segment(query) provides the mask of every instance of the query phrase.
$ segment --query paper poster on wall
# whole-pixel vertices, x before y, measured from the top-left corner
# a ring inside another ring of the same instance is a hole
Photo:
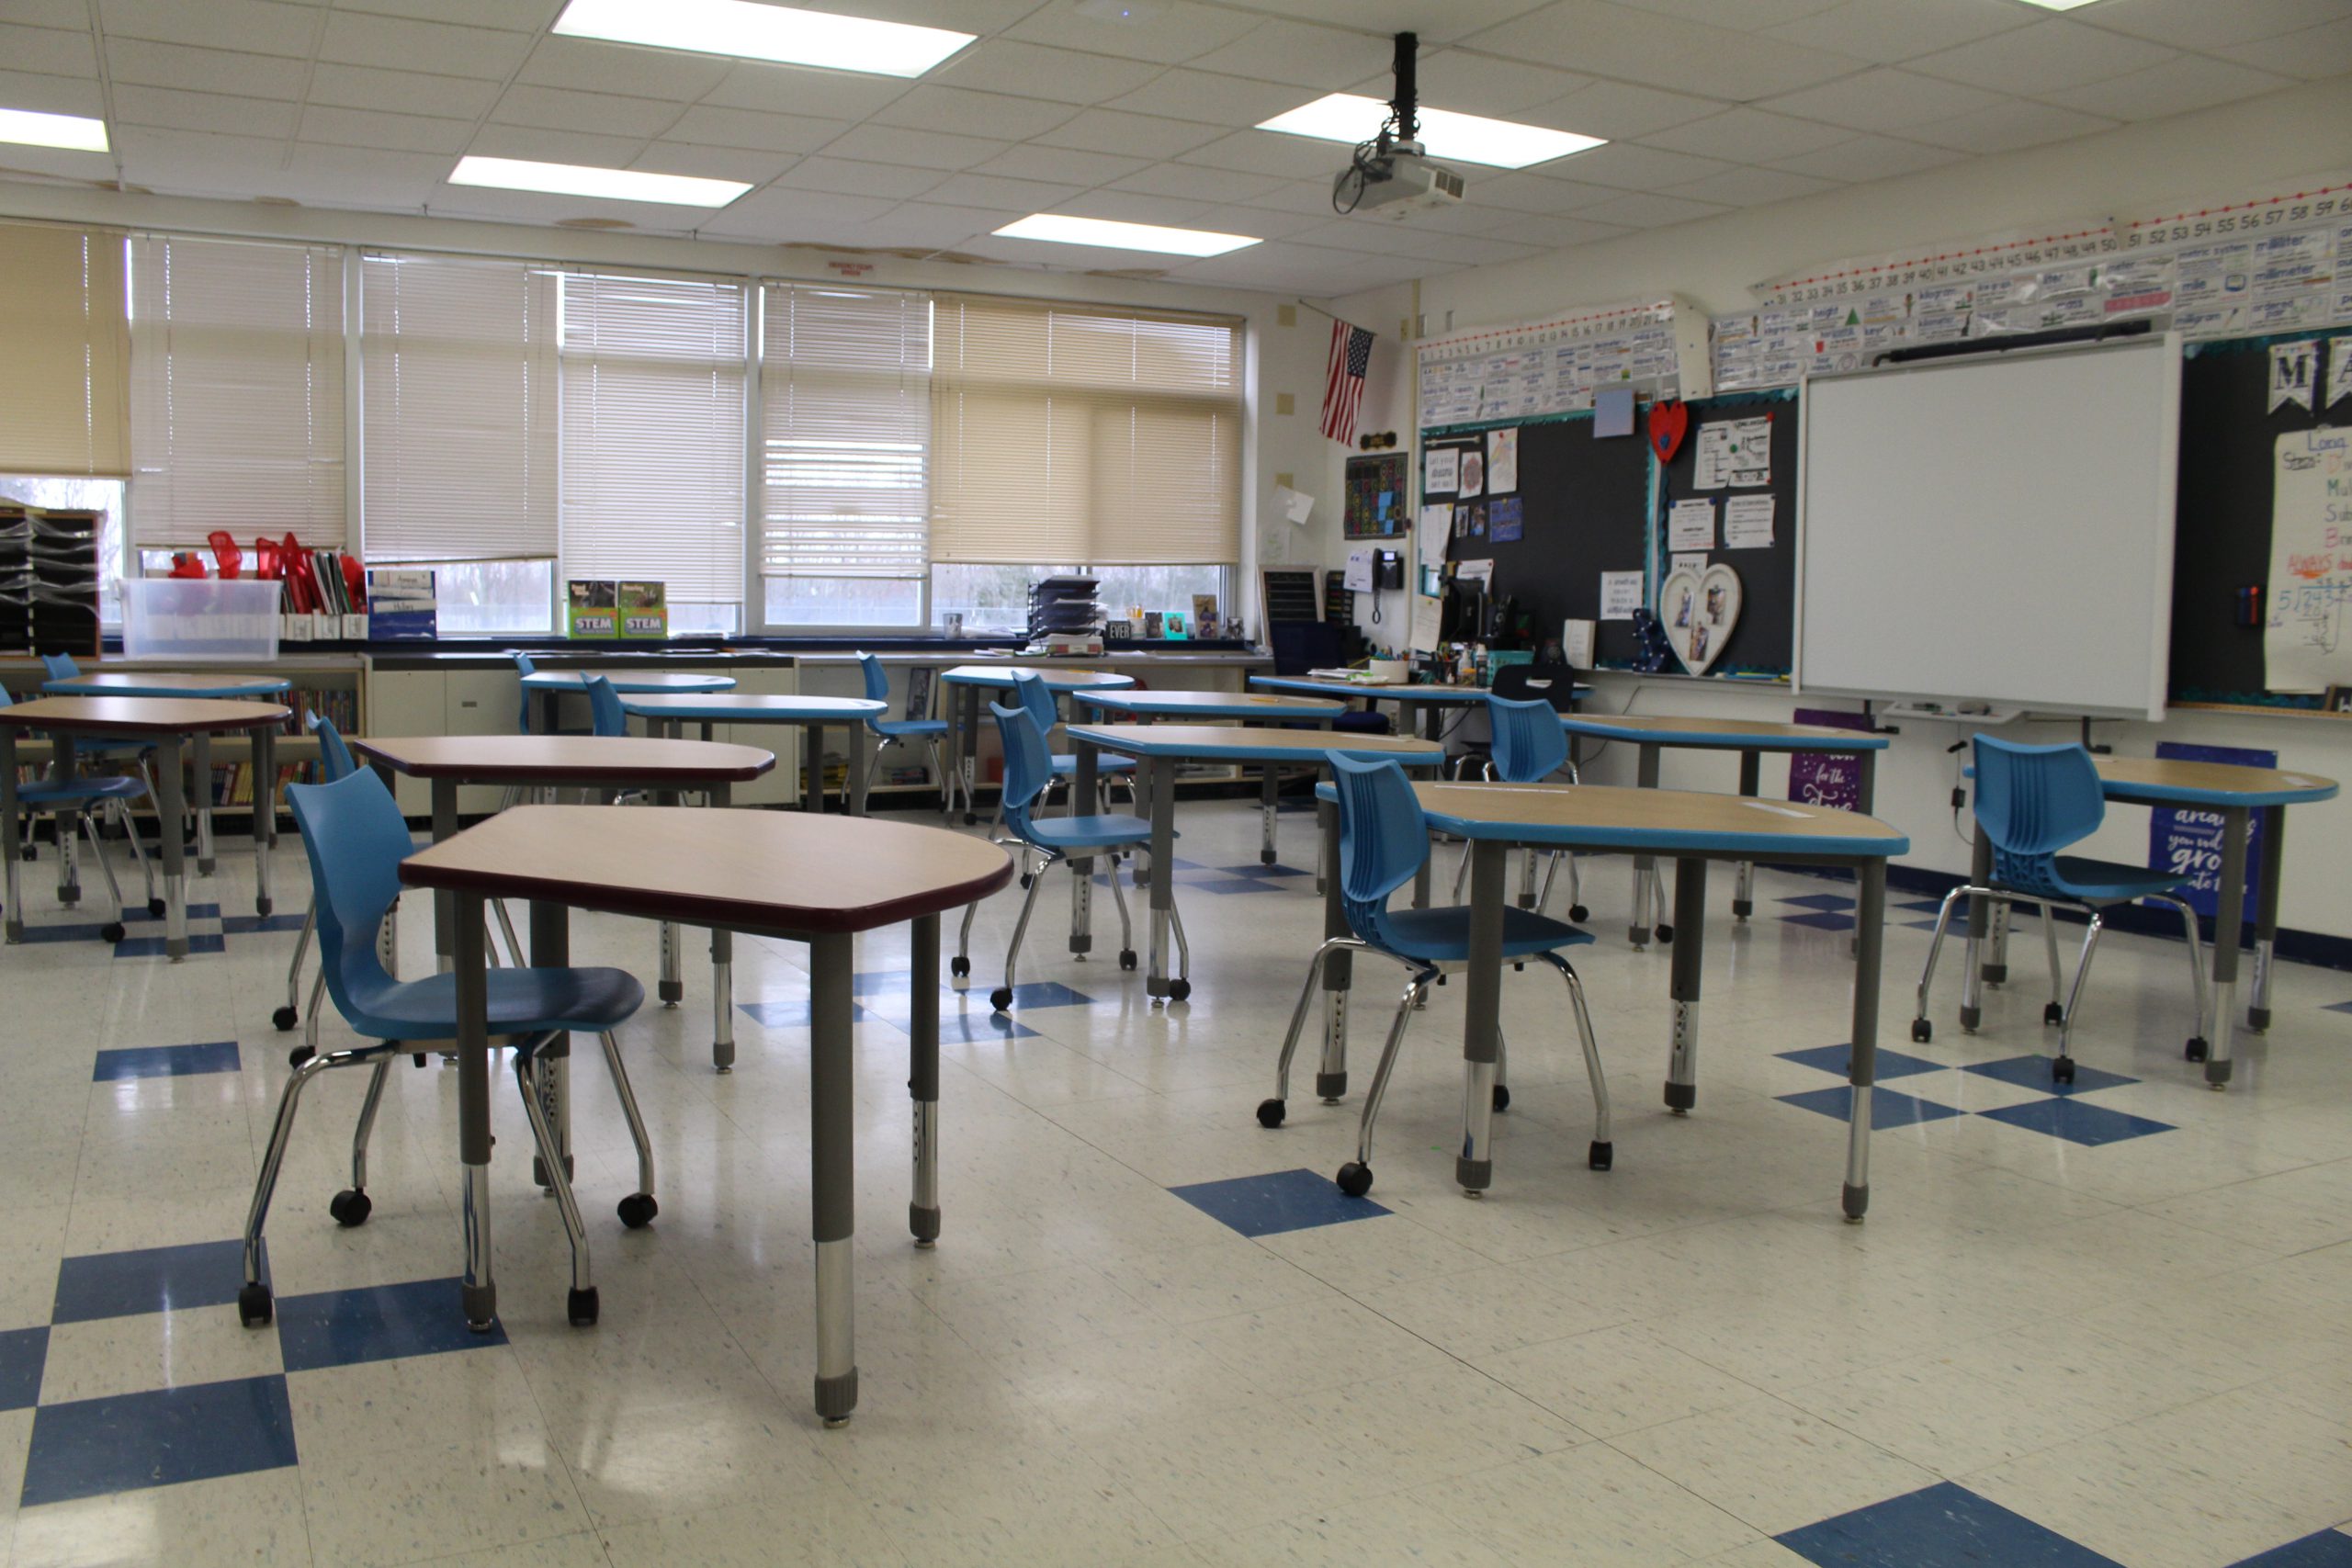
[[[2268,610],[2265,637],[2266,688],[2279,693],[2323,693],[2332,685],[2352,685],[2352,646],[2347,646],[2347,605],[2352,605],[2352,547],[2346,547],[2343,519],[2352,491],[2352,429],[2324,427],[2279,434],[2276,441]]]
[[[1799,752],[1790,757],[1790,800],[1820,807],[1851,810],[1860,808],[1860,756],[1854,753]],[[1792,714],[1793,722],[1812,726],[1868,730],[1872,723],[1867,715],[1834,710],[1798,709]]]
[[[1724,514],[1724,547],[1736,549],[1769,547],[1773,542],[1776,499],[1769,494],[1726,497]]]
[[[1274,494],[1276,504],[1287,520],[1295,525],[1303,525],[1307,522],[1315,504],[1313,496],[1289,488],[1277,486]]]
[[[1485,489],[1485,463],[1481,452],[1476,448],[1461,450],[1457,468],[1456,494],[1464,498],[1475,497],[1483,493]]]
[[[1425,569],[1440,566],[1445,559],[1452,532],[1453,507],[1446,502],[1422,506],[1419,513],[1416,547],[1419,564]]]
[[[1488,503],[1489,536],[1497,543],[1518,541],[1523,536],[1523,513],[1521,500],[1516,496],[1493,499]]]
[[[1563,661],[1577,670],[1589,670],[1592,666],[1597,638],[1597,622],[1592,619],[1564,619],[1561,638]]]
[[[1643,605],[1645,574],[1639,570],[1625,571],[1605,571],[1600,574],[1600,606],[1599,619],[1606,621],[1629,621]]]
[[[2269,351],[2268,412],[2274,412],[2290,401],[2310,410],[2313,407],[2317,344],[2312,339],[2272,345]]]
[[[1416,593],[1412,598],[1409,618],[1408,641],[1413,651],[1422,653],[1433,652],[1438,647],[1441,634],[1443,600]]]
[[[2332,410],[2335,404],[2352,395],[2352,336],[2335,336],[2326,341],[2327,369],[2325,395],[2321,404],[2321,412]],[[2352,265],[2352,258],[2347,258],[2346,265]]]
[[[1703,551],[1671,553],[1668,559],[1668,571],[1679,571],[1687,570],[1696,573],[1703,573],[1708,562],[1707,553]]]
[[[1517,472],[1520,432],[1514,428],[1490,431],[1487,435],[1487,486],[1490,494],[1513,493],[1519,489]]]
[[[1431,447],[1423,454],[1425,468],[1423,495],[1450,494],[1455,491],[1458,484],[1460,449],[1453,447]]]
[[[1705,551],[1715,547],[1715,505],[1711,499],[1701,498],[1673,502],[1669,512],[1668,532],[1668,549],[1676,551]]]
[[[1770,482],[1770,420],[1767,415],[1736,420],[1713,422],[1701,425],[1696,448],[1694,489],[1758,488]]]
[[[1596,438],[1628,436],[1634,433],[1634,394],[1631,386],[1600,388],[1595,395],[1595,426],[1593,434]]]

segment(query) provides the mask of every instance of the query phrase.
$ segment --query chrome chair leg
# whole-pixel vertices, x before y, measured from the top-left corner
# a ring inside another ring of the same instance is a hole
[[[503,899],[493,898],[487,901],[493,915],[514,967],[522,968],[528,966],[528,958],[519,940]],[[497,962],[495,947],[487,944],[492,964]]]
[[[125,912],[120,888],[93,819],[87,812],[77,814],[80,829],[89,843],[92,853],[107,888],[113,909],[112,924],[119,930]]]
[[[2195,1015],[2192,1035],[2186,1043],[2185,1054],[2190,1061],[2204,1061],[2210,1055],[2210,1043],[2206,1036],[2208,1002],[2206,968],[2198,920],[2194,909],[2185,900],[2170,896],[2157,896],[2150,900],[2172,908],[2181,916],[2188,950],[2192,976]]]
[[[1452,901],[1458,905],[1463,901],[1464,892],[1467,878],[1473,845],[1465,839],[1463,842],[1463,851],[1458,863],[1451,895]]]
[[[390,1053],[381,1054],[372,1070],[354,1131],[351,1153],[351,1186],[346,1193],[339,1194],[330,1207],[339,1222],[348,1224],[357,1222],[345,1219],[341,1209],[356,1197],[360,1204],[367,1204],[367,1153],[393,1058]]]
[[[314,1053],[317,1049],[325,981],[324,971],[322,967],[312,978],[309,998],[303,1012],[304,1043],[306,1047]]]
[[[572,1281],[567,1303],[568,1318],[574,1327],[593,1325],[598,1318],[598,1298],[592,1276],[589,1246],[561,1150],[537,1084],[537,1051],[549,1042],[548,1036],[518,1043],[513,1058],[516,1080],[550,1191],[556,1200],[571,1247]]]
[[[1109,871],[1106,879],[1110,886],[1120,919],[1122,937],[1119,963],[1124,970],[1135,965],[1131,919],[1121,883],[1119,857],[1114,854],[1106,857]]]
[[[1270,1129],[1281,1126],[1284,1119],[1291,1069],[1306,1019],[1312,1010],[1324,969],[1330,954],[1340,950],[1363,951],[1367,945],[1359,939],[1349,937],[1327,938],[1316,951],[1278,1056],[1275,1097],[1261,1102],[1257,1111],[1261,1124]]]
[[[884,752],[891,746],[898,743],[899,738],[894,736],[882,736],[877,739],[870,757],[865,789],[870,799],[875,779],[878,774]]]
[[[130,845],[135,862],[141,871],[149,913],[153,915],[161,908],[156,895],[154,867],[145,853],[136,823],[123,802],[119,800],[111,803],[119,826]]]
[[[2055,912],[2052,905],[2045,900],[2039,903],[2044,946],[2051,984],[2051,998],[2045,1009],[2044,1022],[2050,1024],[2062,1022],[2064,1018],[2062,997],[2062,971],[2055,929]]]
[[[302,1091],[315,1077],[334,1064],[332,1058],[313,1055],[296,1066],[282,1093],[249,1210],[243,1240],[243,1282],[238,1302],[242,1324],[250,1329],[269,1324],[273,1312],[270,1290],[261,1282],[260,1257],[264,1227]]]
[[[991,1005],[996,1011],[1002,1012],[1012,1007],[1016,983],[1017,956],[1032,916],[1037,895],[1046,874],[1061,856],[1049,852],[1045,863],[1030,877],[1015,928],[1007,953],[1003,986],[990,995]]]
[[[298,942],[288,970],[286,1004],[274,1013],[273,1023],[280,1030],[291,1029],[300,1021],[301,1014],[301,975],[316,929],[317,912],[314,894],[298,937]]]
[[[2091,914],[2088,929],[2064,1011],[2057,1055],[2052,1060],[2052,1081],[2061,1084],[2071,1084],[2075,1077],[2075,1064],[2070,1054],[2071,1034],[2077,1014],[2079,1002],[2103,928],[2103,913],[2095,909]]]
[[[1595,1170],[1610,1170],[1613,1163],[1612,1119],[1610,1099],[1582,983],[1575,969],[1556,953],[1547,953],[1543,956],[1556,968],[1568,987],[1595,1105],[1595,1129],[1589,1153],[1589,1168]]]
[[[1917,987],[1917,1004],[1910,1035],[1915,1043],[1927,1043],[1932,1039],[1932,1024],[1928,1016],[1929,993],[1942,942],[1947,933],[1954,908],[1960,899],[1973,892],[1970,887],[1963,886],[1950,890],[1940,903],[1929,947]]]
[[[967,987],[970,970],[969,952],[971,932],[979,902],[976,900],[967,906],[960,927],[957,951],[951,964],[951,987],[960,992]]]
[[[1356,1159],[1340,1170],[1336,1182],[1348,1196],[1361,1197],[1370,1190],[1373,1179],[1370,1159],[1374,1127],[1417,998],[1436,971],[1421,969],[1415,971],[1404,988],[1361,1113]]]
[[[1170,926],[1178,952],[1178,970],[1176,978],[1184,981],[1189,987],[1189,947],[1180,909],[1173,897],[1172,884],[1170,908]],[[1170,999],[1182,999],[1181,996]]]
[[[636,1192],[619,1201],[618,1213],[625,1226],[635,1230],[650,1223],[659,1212],[655,1195],[655,1165],[652,1145],[615,1034],[607,1030],[597,1034],[607,1069],[631,1134],[639,1164],[639,1184]]]

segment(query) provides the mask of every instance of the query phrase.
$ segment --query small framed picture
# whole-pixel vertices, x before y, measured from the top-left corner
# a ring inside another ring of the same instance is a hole
[[[1159,640],[1163,634],[1163,619],[1162,613],[1156,611],[1147,611],[1144,617],[1143,637],[1145,640]]]
[[[1106,643],[1114,642],[1126,642],[1132,640],[1132,623],[1125,617],[1115,617],[1106,620],[1103,629],[1103,639]]]
[[[1192,596],[1193,612],[1192,622],[1197,636],[1214,636],[1218,615],[1218,606],[1216,594],[1195,594]]]
[[[2325,711],[2339,714],[2352,714],[2352,685],[2337,685],[2329,687],[2324,699]]]

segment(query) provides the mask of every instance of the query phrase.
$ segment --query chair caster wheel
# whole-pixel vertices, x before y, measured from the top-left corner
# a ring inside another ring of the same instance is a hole
[[[1368,1166],[1354,1161],[1342,1166],[1337,1175],[1336,1181],[1342,1193],[1351,1197],[1363,1197],[1373,1186],[1373,1174]]]
[[[1191,987],[1188,979],[1180,977],[1170,980],[1168,997],[1170,1001],[1182,1001],[1188,998],[1191,993]]]
[[[1507,1086],[1499,1083],[1493,1086],[1491,1100],[1492,1110],[1497,1112],[1508,1111],[1510,1101],[1510,1095]]]
[[[972,826],[977,824],[978,819],[976,814],[967,810],[963,814],[963,821],[965,826]]]
[[[1033,874],[1024,873],[1018,878],[1018,886],[1024,891],[1030,887],[1033,880]]]
[[[1613,1143],[1606,1141],[1595,1141],[1590,1144],[1589,1151],[1589,1168],[1598,1171],[1608,1171],[1613,1168]]]
[[[299,1069],[316,1054],[314,1048],[308,1045],[300,1045],[289,1052],[288,1059],[289,1068]]]
[[[2064,1024],[2064,1013],[2062,1004],[2052,1001],[2045,1004],[2041,1020],[2046,1026],[2054,1026]]]
[[[240,1291],[237,1303],[242,1325],[249,1329],[266,1326],[271,1322],[273,1314],[272,1295],[268,1286],[255,1282],[244,1285]]]
[[[1910,1025],[1910,1036],[1913,1042],[1918,1043],[1929,1043],[1932,1038],[1932,1022],[1925,1019],[1915,1019]]]
[[[1589,908],[1580,904],[1571,905],[1568,913],[1568,919],[1572,923],[1580,924],[1587,922],[1589,917]]]
[[[357,1227],[367,1221],[372,1211],[372,1201],[364,1190],[347,1190],[336,1194],[330,1201],[329,1213],[338,1224],[346,1228]]]
[[[624,1226],[629,1229],[640,1229],[650,1224],[658,1214],[658,1202],[650,1193],[636,1193],[624,1198],[617,1204],[617,1215]]]
[[[594,1286],[585,1290],[572,1289],[567,1292],[567,1315],[571,1325],[577,1327],[592,1326],[597,1323],[600,1310],[598,1292]]]
[[[1270,1098],[1261,1102],[1257,1109],[1257,1118],[1261,1127],[1268,1129],[1278,1129],[1283,1124],[1286,1113],[1286,1105],[1284,1100]]]
[[[1670,944],[1674,936],[1673,927],[1669,924],[1661,923],[1655,928],[1655,936],[1661,944]]]
[[[1013,993],[1010,988],[999,987],[990,993],[990,1003],[993,1010],[998,1012],[1006,1012],[1013,1001]]]
[[[299,1014],[295,1007],[282,1006],[274,1010],[272,1017],[273,1027],[281,1032],[291,1031],[299,1021]]]
[[[126,933],[125,927],[119,922],[110,922],[102,927],[100,934],[103,941],[110,944],[119,942],[125,939]]]
[[[2199,1063],[2207,1061],[2210,1055],[2210,1043],[2202,1036],[2192,1038],[2186,1042],[2184,1051],[2185,1058],[2189,1062]]]
[[[1118,960],[1119,968],[1123,971],[1134,971],[1137,966],[1137,956],[1133,949],[1121,950]]]
[[[2075,1080],[2075,1065],[2071,1058],[2063,1056],[2053,1060],[2052,1066],[2052,1076],[2053,1082],[2062,1085],[2071,1085]]]
[[[166,913],[166,902],[159,897],[147,900],[146,908],[150,918],[162,919]]]
[[[427,1064],[427,1055],[424,1052],[412,1053],[413,1066],[417,1068],[424,1068]]]

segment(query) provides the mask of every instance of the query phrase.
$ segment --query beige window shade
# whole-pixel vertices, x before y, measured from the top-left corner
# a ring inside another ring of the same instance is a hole
[[[1180,315],[976,297],[941,297],[935,326],[931,554],[933,561],[983,563],[1085,562],[1091,566],[1231,563],[1239,558],[1241,322],[1236,318]]]
[[[568,273],[562,277],[561,407],[561,561],[565,577],[662,581],[672,602],[736,604],[743,593],[747,339],[747,288],[735,282]]]
[[[0,223],[0,350],[6,354],[6,375],[0,375],[0,471],[37,475],[126,477],[130,472],[127,394],[129,350],[122,235],[118,231]]]
[[[343,253],[337,249],[142,235],[133,242],[131,529],[136,546],[161,548],[200,546],[214,530],[225,530],[245,546],[258,535],[277,540],[290,534],[306,548],[342,548],[345,539]]]
[[[362,530],[365,557],[371,562],[551,559],[557,555],[557,389],[558,281],[553,271],[527,264],[369,254],[362,265]]]
[[[760,570],[767,577],[921,579],[927,573],[928,452],[931,435],[932,300],[919,293],[773,284],[764,288],[761,373],[763,416]]]

